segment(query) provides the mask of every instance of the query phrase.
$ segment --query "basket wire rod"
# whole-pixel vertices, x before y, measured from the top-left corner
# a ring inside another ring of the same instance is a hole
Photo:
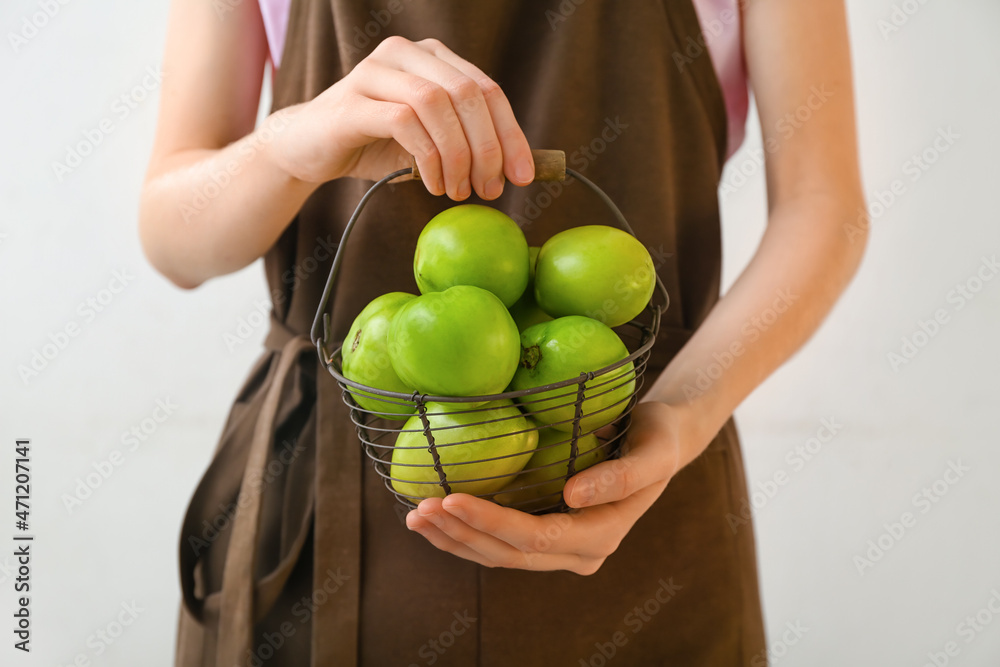
[[[570,453],[567,465],[566,482],[575,474],[575,462],[578,455],[578,441],[580,436],[581,426],[581,420],[583,413],[583,405],[585,397],[585,393],[586,383],[594,378],[594,372],[585,372],[580,374],[580,380],[578,386],[576,400],[574,404],[574,417],[572,427],[572,434],[570,442]]]
[[[436,471],[439,477],[440,483],[444,491],[445,495],[450,495],[451,491],[450,486],[447,480],[436,445],[427,413],[424,396],[414,392],[413,399],[417,406],[419,415],[424,428],[423,433],[428,443],[428,450],[431,454],[435,471]]]

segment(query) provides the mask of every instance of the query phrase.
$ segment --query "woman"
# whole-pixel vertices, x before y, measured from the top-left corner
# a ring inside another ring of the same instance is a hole
[[[730,415],[741,401],[811,336],[857,269],[865,243],[854,222],[863,201],[858,173],[849,52],[842,0],[624,3],[609,0],[442,3],[318,0],[242,2],[174,0],[168,30],[160,120],[142,201],[140,232],[149,259],[170,281],[189,289],[264,257],[274,308],[266,350],[238,396],[212,463],[195,493],[182,530],[180,553],[183,595],[177,665],[491,665],[766,664],[752,529],[745,520],[746,490],[738,440]],[[652,253],[671,299],[623,457],[577,474],[565,488],[570,515],[531,516],[461,494],[428,500],[403,517],[361,452],[334,381],[318,363],[307,334],[342,226],[370,182],[416,159],[424,181],[396,185],[373,198],[352,237],[334,295],[331,322],[338,339],[367,301],[388,290],[411,290],[410,255],[422,223],[453,202],[478,197],[515,216],[533,245],[569,226],[603,221],[594,197],[570,181],[553,193],[534,183],[529,147],[566,149],[570,165],[608,191]],[[754,258],[723,299],[719,299],[720,250],[717,187],[723,163],[740,138],[746,75],[755,90],[765,144],[770,223]],[[262,71],[269,56],[275,66],[273,113],[254,130]]]

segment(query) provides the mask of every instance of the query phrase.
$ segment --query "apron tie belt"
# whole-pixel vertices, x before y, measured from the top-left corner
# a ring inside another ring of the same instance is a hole
[[[300,439],[300,445],[315,450],[314,476],[296,492],[304,495],[304,502],[296,503],[288,530],[294,536],[276,568],[257,580],[257,552],[263,496],[268,488],[259,484],[273,455],[277,419],[289,394],[295,395],[295,380],[300,381],[303,364],[317,364],[315,349],[307,335],[296,333],[272,314],[270,331],[265,339],[267,372],[249,400],[249,418],[254,419],[249,446],[244,438],[223,438],[222,444],[196,490],[184,520],[180,550],[182,592],[187,610],[202,624],[218,628],[214,663],[220,667],[243,667],[254,646],[254,625],[267,615],[285,587],[312,529],[314,533],[313,591],[327,586],[325,599],[315,595],[311,637],[313,665],[356,665],[360,582],[361,452],[356,442],[337,444],[336,409],[343,409],[339,387],[325,368],[317,367],[314,413],[315,438]],[[227,500],[234,505],[222,573],[221,589],[205,594],[200,584],[210,543],[204,539],[204,527],[213,524]]]

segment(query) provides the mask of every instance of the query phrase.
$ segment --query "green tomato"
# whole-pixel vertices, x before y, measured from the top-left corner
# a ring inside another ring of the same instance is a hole
[[[392,292],[378,297],[369,303],[361,312],[352,324],[342,349],[342,371],[344,376],[353,381],[378,389],[402,393],[413,393],[414,387],[401,380],[392,367],[387,348],[387,334],[392,318],[404,304],[414,299],[416,295],[400,292]],[[370,393],[354,389],[351,394],[360,407],[375,412],[388,419],[404,419],[414,412],[415,407],[392,400],[378,400]]]
[[[521,334],[521,361],[510,387],[516,392],[580,377],[581,373],[594,372],[629,357],[628,349],[615,332],[597,320],[580,316],[566,316],[530,327]],[[615,420],[625,408],[635,388],[635,375],[633,363],[629,362],[614,370],[597,376],[585,383],[580,433],[591,432]],[[572,432],[578,384],[517,398],[531,418],[561,431]]]
[[[568,463],[571,453],[571,434],[547,427],[539,432],[538,445],[524,469],[494,500],[498,503],[524,511],[534,511],[554,506],[560,501],[562,492],[567,480]],[[606,451],[593,433],[577,438],[577,456],[574,462],[574,474],[603,461],[606,457]]]
[[[435,216],[423,229],[418,239],[414,259],[414,275],[421,294],[443,291],[455,285],[473,285],[493,292],[507,308],[514,304],[525,290],[529,277],[529,251],[523,232],[511,218],[496,209],[480,205],[466,204],[452,207]]]
[[[519,355],[518,330],[502,302],[492,293],[474,286],[455,286],[448,289],[419,296],[402,305],[389,326],[388,346],[391,365],[401,380],[422,393],[440,396],[476,396],[501,393],[510,381],[517,367]]]
[[[599,320],[611,327],[618,326],[635,318],[649,302],[654,289],[656,276],[649,252],[636,238],[621,230],[609,226],[593,225],[573,228],[553,236],[542,246],[537,260],[534,287],[536,299],[540,307],[552,316],[583,315]]]
[[[525,290],[516,303],[509,308],[511,314],[520,332],[535,324],[551,320],[553,318],[539,307],[534,296],[533,282],[535,273],[535,264],[540,248],[536,247],[530,247],[529,281]]]
[[[479,495],[492,493],[506,486],[525,466],[538,443],[538,432],[508,398],[484,404],[479,408],[470,410],[467,405],[431,402],[427,403],[427,416],[441,463],[451,491]],[[445,496],[424,432],[421,417],[415,414],[406,423],[402,432],[398,435],[392,455],[390,474],[392,487],[401,494],[417,498]]]

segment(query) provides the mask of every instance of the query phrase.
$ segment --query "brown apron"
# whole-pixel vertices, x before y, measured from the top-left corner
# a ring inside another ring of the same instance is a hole
[[[731,523],[746,506],[747,493],[737,433],[731,421],[697,460],[680,473],[595,576],[485,568],[439,551],[404,526],[403,513],[365,459],[335,383],[316,358],[307,336],[343,225],[370,183],[344,178],[319,189],[264,259],[274,305],[266,350],[235,401],[213,461],[195,492],[182,527],[180,554],[182,596],[176,662],[178,666],[291,665],[545,665],[727,665],[764,664],[764,641],[752,526]],[[708,54],[687,58],[702,36],[691,0],[519,0],[374,0],[293,0],[282,66],[274,81],[274,109],[311,99],[345,75],[386,36],[436,37],[501,83],[532,147],[565,149],[569,165],[599,184],[613,198],[651,253],[673,301],[648,367],[647,387],[703,320],[719,296],[720,234],[717,188],[727,142],[723,98]],[[411,256],[421,226],[451,201],[430,196],[417,182],[383,188],[368,205],[352,236],[333,299],[332,324],[341,340],[355,315],[374,297],[392,290],[415,292]],[[496,205],[521,223],[532,246],[575,224],[613,223],[593,194],[571,182],[507,189]]]

